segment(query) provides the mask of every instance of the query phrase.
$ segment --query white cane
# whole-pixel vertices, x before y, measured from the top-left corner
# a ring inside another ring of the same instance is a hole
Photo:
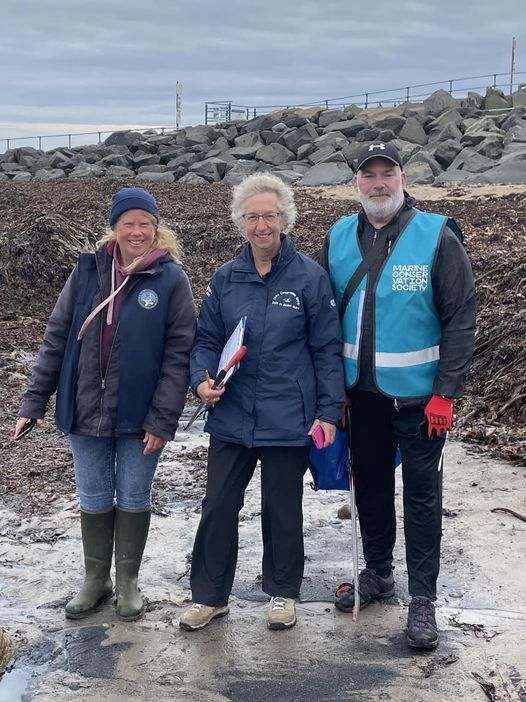
[[[351,524],[352,534],[351,538],[352,550],[352,566],[353,576],[354,604],[352,610],[352,620],[357,621],[359,615],[360,607],[359,578],[358,543],[357,524],[358,524],[355,490],[355,484],[353,467],[351,435],[350,410],[349,405],[346,408],[346,419],[349,454],[349,496],[351,512]]]
[[[354,474],[351,467],[350,472],[350,488],[349,492],[351,511],[352,545],[352,552],[354,588],[354,604],[352,610],[352,620],[357,621],[359,615],[360,607],[359,578],[358,547],[357,524],[357,512],[355,494]]]

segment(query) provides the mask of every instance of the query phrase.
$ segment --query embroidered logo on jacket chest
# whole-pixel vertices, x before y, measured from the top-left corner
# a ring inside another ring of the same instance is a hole
[[[274,295],[272,301],[272,305],[275,305],[296,310],[300,310],[300,301],[298,296],[295,292],[289,291],[280,291]]]
[[[155,307],[158,303],[159,298],[156,292],[150,289],[145,289],[140,291],[138,295],[138,301],[141,307],[145,309],[151,309]]]

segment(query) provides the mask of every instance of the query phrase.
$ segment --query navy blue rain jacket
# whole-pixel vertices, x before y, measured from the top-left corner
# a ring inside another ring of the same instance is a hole
[[[249,244],[235,260],[222,266],[214,275],[206,292],[199,316],[196,340],[190,360],[191,385],[194,390],[205,378],[206,369],[215,377],[222,348],[243,315],[248,316],[244,342],[248,350],[237,371],[230,379],[219,402],[209,414],[205,430],[218,439],[251,447],[268,445],[303,446],[311,443],[308,432],[315,418],[335,424],[340,417],[344,398],[344,385],[341,355],[342,344],[339,320],[328,275],[317,263],[297,251],[289,238],[284,236],[280,251],[273,261],[271,271],[262,278],[256,270]]]

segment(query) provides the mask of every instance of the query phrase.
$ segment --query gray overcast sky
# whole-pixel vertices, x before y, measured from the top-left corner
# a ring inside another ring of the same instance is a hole
[[[15,0],[0,0],[3,33],[0,48],[0,138],[60,131],[88,131],[87,126],[122,125],[174,126],[175,122],[175,83],[182,82],[182,125],[204,123],[204,102],[229,99],[242,104],[292,104],[436,81],[510,71],[512,37],[516,36],[515,71],[525,71],[516,81],[526,83],[526,5],[524,0],[383,0],[356,2],[352,0],[281,0],[212,2],[207,0]]]

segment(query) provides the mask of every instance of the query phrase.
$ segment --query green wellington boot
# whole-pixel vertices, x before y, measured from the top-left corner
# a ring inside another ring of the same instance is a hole
[[[113,594],[113,585],[110,575],[112,561],[115,509],[104,512],[98,513],[81,511],[81,530],[84,556],[85,574],[84,582],[78,594],[66,604],[65,609],[66,618],[79,619],[88,616],[106,599]]]
[[[127,511],[117,507],[115,523],[115,547],[116,581],[115,591],[117,616],[125,621],[133,621],[142,617],[145,609],[145,602],[138,589],[137,583],[139,571],[148,534],[151,514],[151,510],[133,511]]]

